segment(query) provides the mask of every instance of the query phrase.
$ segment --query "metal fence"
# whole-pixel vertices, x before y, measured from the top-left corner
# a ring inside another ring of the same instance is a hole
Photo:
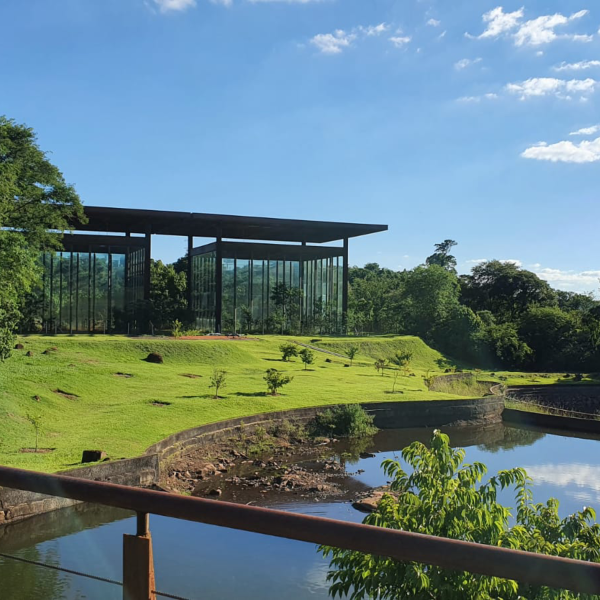
[[[137,511],[138,516],[136,536],[124,536],[144,542],[134,548],[126,538],[124,545],[124,598],[131,600],[154,598],[156,591],[154,584],[151,543],[147,515],[152,514],[340,548],[391,558],[400,561],[412,561],[450,569],[515,580],[528,584],[563,589],[589,594],[600,594],[600,564],[508,549],[408,532],[370,526],[264,508],[203,499],[80,479],[68,476],[45,474],[0,466],[0,486]]]

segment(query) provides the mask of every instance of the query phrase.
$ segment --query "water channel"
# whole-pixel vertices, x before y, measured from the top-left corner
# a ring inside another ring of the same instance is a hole
[[[314,545],[159,517],[151,516],[157,589],[183,597],[225,600],[243,598],[300,600],[328,598],[326,576],[328,564],[316,551]],[[560,515],[565,516],[587,505],[600,507],[600,447],[598,438],[585,438],[500,424],[486,428],[444,428],[453,445],[467,448],[466,462],[481,461],[487,465],[490,473],[517,466],[524,467],[534,480],[534,501],[542,501],[555,496],[560,502]],[[122,534],[135,532],[134,518],[126,511],[90,505],[80,505],[0,528],[0,552],[121,581],[121,554]],[[0,599],[5,600],[120,599],[123,593],[120,587],[0,557]],[[346,467],[348,471],[362,473],[353,475],[348,483],[353,488],[375,487],[387,483],[379,465],[383,459],[397,456],[400,450],[414,440],[428,441],[431,431],[424,429],[381,430],[367,450],[376,454],[376,458],[366,458]],[[285,497],[265,499],[265,505],[275,508],[357,522],[365,518],[346,501],[287,501]],[[499,498],[505,505],[514,505],[511,496],[505,494]]]

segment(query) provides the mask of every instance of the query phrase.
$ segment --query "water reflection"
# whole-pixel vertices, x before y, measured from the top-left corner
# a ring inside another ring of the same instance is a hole
[[[154,544],[157,585],[162,590],[190,598],[217,599],[258,598],[269,600],[325,599],[329,596],[326,578],[328,562],[315,552],[315,545],[153,516],[151,522]],[[467,448],[466,462],[484,462],[491,473],[523,465],[534,479],[534,501],[544,503],[551,495],[561,501],[560,513],[562,517],[582,508],[584,502],[600,504],[600,456],[597,439],[585,439],[500,424],[485,428],[444,428],[453,446]],[[0,551],[120,580],[122,534],[134,532],[135,524],[129,512],[90,506],[77,506],[0,529]],[[82,598],[108,600],[121,598],[121,588],[0,559],[0,599],[5,600],[72,600]],[[355,450],[349,450],[347,458],[355,474],[353,479],[357,489],[385,484],[385,478],[380,466],[383,459],[398,457],[402,448],[416,440],[427,443],[432,435],[429,429],[380,431],[360,452],[376,453],[376,458],[360,458]],[[271,505],[275,508],[357,522],[365,516],[352,509],[349,502],[292,502],[284,498]],[[506,505],[514,505],[513,492],[506,492],[498,499]]]

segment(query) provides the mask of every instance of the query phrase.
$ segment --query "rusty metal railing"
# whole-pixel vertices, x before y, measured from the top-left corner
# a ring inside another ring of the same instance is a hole
[[[400,561],[413,561],[449,569],[515,580],[528,584],[568,590],[588,594],[600,594],[600,564],[509,549],[401,531],[270,509],[203,499],[80,479],[62,475],[45,474],[0,466],[0,486],[132,510],[141,515],[152,514],[318,544],[322,544],[391,558]],[[145,527],[142,515],[138,520],[138,529]]]

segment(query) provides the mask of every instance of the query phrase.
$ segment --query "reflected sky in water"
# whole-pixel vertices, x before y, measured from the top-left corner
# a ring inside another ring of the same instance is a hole
[[[161,590],[191,598],[214,599],[249,598],[299,600],[303,598],[324,599],[328,597],[325,579],[328,565],[316,552],[314,545],[159,517],[151,516],[151,524],[154,546],[157,586]],[[467,447],[467,462],[481,461],[487,465],[490,473],[518,466],[525,467],[534,480],[534,501],[543,501],[552,496],[559,499],[561,516],[565,516],[587,505],[600,506],[600,465],[599,440],[581,439],[499,425],[488,429],[446,429],[453,445]],[[97,507],[76,507],[13,525],[0,536],[0,551],[113,579],[121,580],[122,534],[135,532],[135,521],[127,512]],[[120,599],[123,592],[118,587],[10,561],[0,558],[1,600]],[[347,465],[348,472],[365,471],[356,478],[371,487],[387,483],[380,467],[382,459],[399,457],[399,450],[416,438],[426,442],[430,435],[430,430],[381,431],[368,451],[377,451],[376,458],[362,459]],[[273,507],[302,513],[359,522],[364,518],[346,502],[280,503]],[[503,493],[498,500],[512,507],[513,501],[510,493]]]

